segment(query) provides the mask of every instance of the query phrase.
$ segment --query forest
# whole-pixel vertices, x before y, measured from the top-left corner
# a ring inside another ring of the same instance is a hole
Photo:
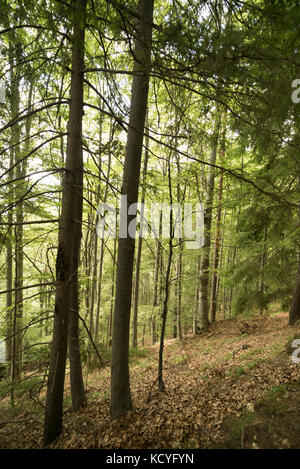
[[[300,1],[295,0],[0,0],[0,449],[105,449],[112,458],[112,450],[172,450],[188,455],[199,449],[300,449]]]

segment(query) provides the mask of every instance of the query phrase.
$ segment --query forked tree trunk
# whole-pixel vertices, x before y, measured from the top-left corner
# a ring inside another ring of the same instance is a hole
[[[143,136],[148,96],[149,81],[151,62],[151,52],[153,9],[154,0],[139,0],[139,10],[140,18],[137,26],[134,55],[134,73],[132,82],[130,115],[127,136],[127,142],[123,176],[121,212],[127,214],[129,206],[137,203],[143,140]],[[116,296],[113,323],[112,351],[111,388],[111,399],[110,408],[111,418],[116,418],[123,414],[132,407],[129,376],[129,362],[128,358],[129,350],[130,313],[131,305],[135,239],[130,237],[127,230],[126,237],[122,238],[119,234],[116,285]],[[135,215],[129,215],[125,221],[121,219],[127,229],[129,223],[134,223]],[[125,202],[124,196],[128,196]]]
[[[53,336],[50,360],[45,416],[43,446],[47,445],[54,441],[62,431],[63,398],[70,312],[75,315],[73,299],[78,265],[74,265],[78,250],[78,238],[79,230],[77,226],[78,205],[82,204],[81,192],[82,188],[82,142],[83,86],[84,44],[86,9],[86,0],[75,0],[71,3],[73,7],[74,23],[72,53],[72,63],[71,92],[69,108],[68,137],[67,141],[66,164],[63,186],[62,199],[62,208],[59,231],[58,249],[56,263],[56,289]]]

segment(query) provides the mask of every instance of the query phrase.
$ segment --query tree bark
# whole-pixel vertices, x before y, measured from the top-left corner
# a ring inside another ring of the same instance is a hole
[[[75,208],[77,204],[82,204],[81,192],[82,188],[82,140],[83,91],[84,42],[86,10],[86,0],[73,0],[73,9],[74,21],[72,55],[71,95],[70,99],[66,161],[66,165],[63,184],[62,203],[62,208],[59,231],[58,249],[56,263],[56,289],[53,336],[51,351],[45,414],[43,446],[47,445],[54,441],[62,431],[63,398],[70,312],[74,305],[73,301],[74,289],[74,273],[76,278],[77,266],[73,264],[78,247],[78,241],[77,237],[79,232],[76,219],[78,212]]]
[[[221,221],[222,208],[221,208],[223,193],[223,170],[220,171],[219,180],[218,203],[216,222],[215,241],[214,247],[213,268],[211,286],[210,313],[211,323],[215,322],[216,318],[217,300],[218,269],[219,265],[220,253],[221,237],[220,233]],[[226,110],[224,113],[224,118],[220,152],[220,161],[222,165],[224,163],[225,151],[226,127]]]
[[[138,333],[138,311],[139,293],[140,273],[141,257],[142,253],[143,237],[142,229],[143,229],[144,206],[145,200],[145,187],[147,170],[148,158],[149,137],[146,130],[145,145],[145,149],[144,162],[142,184],[141,207],[140,216],[141,218],[137,250],[136,263],[135,277],[134,284],[134,303],[133,312],[132,335],[132,347],[137,349],[138,343],[137,337]],[[146,125],[148,120],[146,115]]]
[[[131,204],[137,203],[144,129],[147,104],[151,61],[152,22],[154,0],[139,0],[139,8],[140,18],[137,28],[137,37],[135,41],[134,60],[134,74],[132,83],[130,117],[127,135],[127,142],[121,194],[123,194],[121,212],[128,214],[128,209]],[[119,417],[132,407],[129,374],[129,339],[130,317],[135,239],[128,236],[128,232],[123,239],[119,234],[116,285],[116,296],[113,323],[112,351],[111,388],[111,399],[110,408],[111,418]],[[130,222],[134,223],[134,215],[129,215],[126,221],[127,229]],[[123,196],[127,196],[126,203]]]
[[[173,215],[172,210],[170,210],[169,231],[169,249],[167,265],[165,279],[165,294],[163,304],[162,318],[162,322],[160,338],[159,356],[158,365],[158,388],[160,391],[164,391],[165,387],[163,379],[163,358],[164,342],[165,332],[168,310],[169,293],[170,287],[170,281],[169,283],[173,251],[173,239],[174,233],[173,226]],[[172,193],[171,176],[170,161],[168,161],[168,168],[169,190],[170,204],[172,207]]]
[[[155,239],[156,243],[156,252],[154,272],[154,276],[153,299],[152,304],[151,327],[151,338],[152,344],[155,344],[157,340],[157,326],[156,309],[159,303],[158,301],[159,293],[159,270],[161,261],[162,249],[161,243],[162,223],[162,212],[160,212],[159,227],[159,235],[158,239]]]
[[[293,294],[292,301],[289,313],[289,325],[294,325],[299,319],[300,321],[300,250],[298,245],[298,264]],[[300,188],[300,172],[298,168],[298,187],[298,191]],[[300,223],[300,204],[299,202],[298,213],[298,223]]]
[[[213,167],[211,167],[207,180],[206,203],[204,219],[204,244],[202,250],[200,275],[199,302],[199,308],[196,328],[198,333],[208,328],[209,324],[208,288],[209,274],[209,262],[210,254],[211,232],[212,210],[214,192],[215,173]],[[220,112],[217,110],[213,134],[210,158],[210,164],[214,165],[216,161],[220,124]]]
[[[11,140],[13,147],[13,157],[15,166],[15,178],[21,179],[14,185],[13,192],[13,196],[15,200],[15,211],[14,246],[15,270],[14,286],[15,290],[14,301],[14,307],[11,311],[11,328],[13,336],[11,342],[11,378],[12,382],[11,393],[11,404],[14,405],[14,381],[21,378],[22,364],[22,334],[19,330],[22,328],[23,304],[23,240],[23,215],[22,198],[23,192],[21,186],[24,181],[21,180],[22,174],[22,166],[19,162],[20,158],[20,143],[21,129],[18,123],[12,127]],[[12,32],[12,37],[9,46],[9,52],[11,64],[11,81],[10,98],[11,116],[15,117],[19,114],[20,108],[20,67],[18,63],[21,58],[21,44],[16,36],[15,32]],[[9,250],[12,257],[13,253],[12,246]],[[12,262],[8,270],[13,269]],[[13,215],[9,217],[12,222]],[[11,301],[7,297],[7,302]]]

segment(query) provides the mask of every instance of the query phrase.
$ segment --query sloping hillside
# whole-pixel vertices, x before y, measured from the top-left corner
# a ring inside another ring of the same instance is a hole
[[[258,317],[251,319],[232,319],[219,321],[200,337],[185,337],[183,341],[171,340],[166,342],[165,351],[164,374],[166,392],[162,393],[157,390],[157,366],[158,346],[140,350],[139,356],[135,356],[131,369],[131,379],[135,409],[122,420],[109,423],[109,390],[110,372],[109,367],[93,373],[87,378],[89,403],[86,409],[76,414],[66,410],[65,414],[66,430],[53,447],[60,448],[231,448],[300,448],[300,365],[291,361],[291,349],[287,346],[298,330],[287,325],[287,316],[283,314],[272,317]],[[42,415],[35,407],[35,412],[23,411],[13,417],[2,414],[4,419],[18,423],[3,423],[0,433],[1,447],[40,447],[42,430]]]

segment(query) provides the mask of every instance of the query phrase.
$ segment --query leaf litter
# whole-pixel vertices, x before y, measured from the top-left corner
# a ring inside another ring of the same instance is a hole
[[[108,367],[89,374],[87,384],[88,405],[76,414],[67,409],[64,414],[64,431],[51,448],[111,449],[218,448],[234,447],[241,448],[255,448],[272,447],[277,448],[300,447],[300,389],[298,385],[300,376],[300,365],[294,364],[284,346],[295,332],[295,328],[287,325],[287,314],[279,314],[273,317],[256,317],[249,319],[232,318],[218,321],[199,337],[185,336],[183,340],[165,340],[164,369],[165,393],[157,390],[157,367],[158,345],[149,347],[148,356],[130,367],[131,387],[134,409],[116,421],[111,422],[109,416],[109,399],[110,375]],[[43,409],[27,410],[22,409],[12,418],[0,408],[0,448],[41,448],[43,421]],[[265,399],[275,389],[274,402]],[[286,391],[276,393],[277,388]]]

